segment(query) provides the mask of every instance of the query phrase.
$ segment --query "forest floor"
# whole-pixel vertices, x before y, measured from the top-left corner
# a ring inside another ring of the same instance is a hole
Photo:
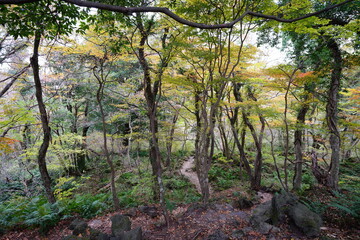
[[[212,203],[206,208],[200,204],[185,204],[177,206],[171,213],[171,221],[168,228],[166,225],[158,205],[146,206],[156,210],[150,214],[144,211],[142,207],[126,209],[117,212],[113,212],[87,220],[88,225],[92,228],[99,230],[105,233],[111,234],[111,224],[110,217],[117,214],[123,214],[130,217],[132,224],[132,228],[142,227],[144,239],[155,240],[193,240],[208,239],[210,235],[220,231],[231,239],[269,239],[273,240],[288,239],[309,239],[293,228],[285,224],[280,226],[281,231],[275,233],[261,234],[253,230],[250,226],[249,219],[252,211],[257,205],[269,200],[272,198],[272,193],[258,192],[258,201],[255,206],[247,209],[240,210],[233,207],[229,202],[233,196],[233,191],[242,191],[239,189],[234,188],[223,191],[212,193]],[[38,229],[28,229],[10,232],[0,238],[0,240],[61,240],[64,236],[71,235],[72,231],[67,228],[72,220],[66,220],[59,223],[49,231],[47,236],[40,236]],[[360,231],[353,231],[349,232],[341,230],[336,227],[324,226],[320,237],[315,239],[323,240],[338,239],[347,239],[352,240],[359,239]],[[199,189],[197,177],[193,169],[193,159],[189,158],[183,165],[180,172],[186,177]]]

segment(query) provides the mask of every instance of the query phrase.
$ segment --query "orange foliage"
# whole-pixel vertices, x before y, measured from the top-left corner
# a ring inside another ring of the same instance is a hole
[[[21,142],[18,140],[4,137],[0,137],[0,155],[10,153],[14,151],[15,151],[15,145],[17,142]]]

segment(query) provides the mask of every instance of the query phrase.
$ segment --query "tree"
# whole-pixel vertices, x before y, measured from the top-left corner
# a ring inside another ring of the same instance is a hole
[[[25,49],[27,49],[28,45],[26,40],[20,41],[15,41],[6,30],[2,27],[0,27],[0,65],[8,65],[16,69],[18,68],[16,65],[11,63],[13,59],[17,57],[19,54],[23,53]],[[4,74],[4,79],[0,79],[0,83],[7,83],[0,92],[0,98],[4,96],[8,90],[12,87],[17,79],[25,73],[26,73],[30,65],[22,66],[22,68],[18,70],[14,73],[13,69],[9,75],[4,72],[0,74]]]
[[[30,60],[30,63],[32,68],[36,91],[36,96],[42,124],[43,132],[43,142],[38,153],[38,163],[47,198],[50,203],[54,203],[56,200],[51,189],[51,180],[46,167],[46,154],[50,143],[51,133],[47,112],[43,99],[43,95],[40,76],[39,53],[40,41],[44,36],[50,39],[54,38],[60,34],[68,34],[72,32],[72,27],[83,15],[79,12],[77,7],[72,6],[62,3],[51,4],[51,2],[45,1],[40,1],[40,2],[28,4],[26,9],[17,6],[13,7],[9,7],[1,6],[1,19],[6,19],[6,21],[0,21],[0,24],[5,26],[9,34],[13,36],[15,39],[19,37],[34,37],[34,41],[33,54]],[[24,13],[28,16],[28,21],[22,21],[22,17]],[[66,14],[67,18],[61,16]]]
[[[338,126],[338,106],[341,78],[341,74],[343,66],[342,59],[342,51],[338,41],[342,38],[355,39],[357,30],[354,26],[359,20],[359,10],[358,3],[352,2],[348,4],[322,13],[315,18],[313,22],[297,22],[291,25],[282,25],[281,31],[284,32],[285,39],[291,40],[293,44],[293,54],[296,64],[300,65],[305,69],[309,71],[316,71],[321,73],[323,79],[328,79],[328,87],[326,101],[326,121],[330,135],[331,160],[327,170],[316,170],[316,175],[319,181],[333,189],[338,189],[340,154],[341,141]],[[298,14],[301,12],[312,10],[317,10],[329,6],[328,2],[323,3],[317,2],[307,5],[307,8],[300,9],[295,13],[293,12],[290,1],[284,1],[280,3],[284,15],[290,17]],[[281,30],[275,26],[275,31]]]

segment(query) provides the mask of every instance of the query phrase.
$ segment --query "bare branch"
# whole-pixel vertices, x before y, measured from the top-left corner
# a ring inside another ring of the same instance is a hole
[[[201,29],[210,29],[231,28],[237,23],[241,21],[248,15],[252,16],[285,23],[290,23],[294,22],[314,16],[318,15],[322,13],[341,6],[351,2],[355,0],[347,0],[337,4],[329,6],[321,10],[312,13],[306,14],[300,17],[291,19],[286,19],[282,18],[272,15],[268,15],[254,12],[250,11],[246,11],[240,16],[236,19],[230,22],[221,24],[207,24],[199,23],[187,20],[177,15],[167,8],[163,7],[126,7],[118,6],[83,0],[59,0],[79,6],[93,8],[126,14],[127,15],[131,15],[132,13],[149,12],[158,13],[162,13],[168,16],[178,22],[189,26]],[[41,0],[0,0],[0,4],[18,4],[33,3]]]
[[[29,64],[28,66],[24,67],[24,68],[14,75],[10,77],[0,81],[1,82],[5,81],[11,78],[13,79],[1,90],[0,94],[0,98],[7,92],[18,78],[24,73],[25,73],[30,66]]]

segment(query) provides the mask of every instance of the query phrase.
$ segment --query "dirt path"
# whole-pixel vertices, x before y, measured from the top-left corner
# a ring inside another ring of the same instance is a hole
[[[180,168],[180,173],[187,178],[188,178],[191,183],[194,184],[198,192],[201,194],[201,190],[198,177],[196,173],[192,169],[194,166],[194,157],[191,156],[185,161],[181,169]],[[210,186],[210,194],[212,194],[212,190]]]

